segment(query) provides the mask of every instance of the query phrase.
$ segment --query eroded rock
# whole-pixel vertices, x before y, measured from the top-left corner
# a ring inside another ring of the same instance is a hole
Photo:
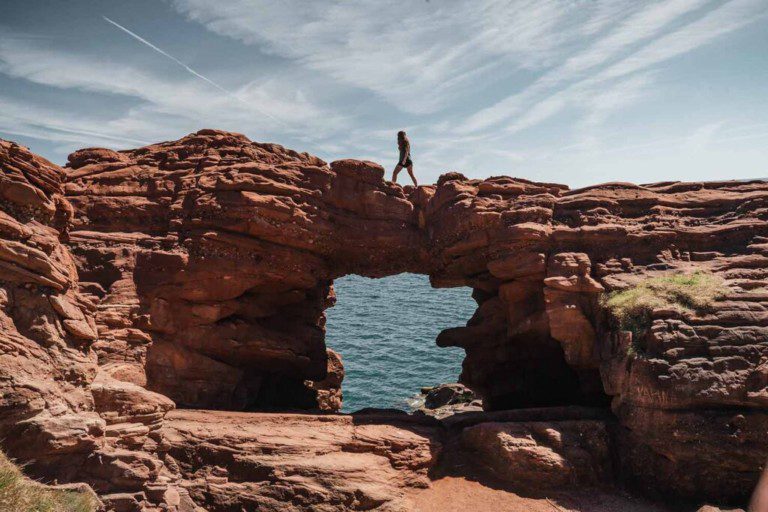
[[[326,416],[184,411],[175,411],[165,423],[164,433],[170,444],[169,455],[173,457],[186,481],[185,487],[197,504],[212,512],[239,507],[268,510],[411,510],[406,497],[409,490],[429,486],[428,472],[435,465],[442,446],[440,429],[403,417]]]
[[[212,409],[339,409],[342,368],[324,344],[324,310],[333,304],[332,279],[351,273],[377,277],[408,271],[429,274],[433,286],[471,286],[479,307],[466,326],[444,330],[437,342],[466,350],[460,381],[481,395],[486,410],[573,405],[610,406],[618,421],[617,450],[628,478],[642,487],[694,498],[742,500],[750,491],[768,454],[765,438],[768,431],[768,326],[768,185],[761,181],[635,185],[615,182],[581,189],[504,177],[471,180],[456,171],[442,176],[436,185],[402,188],[382,180],[383,168],[372,162],[342,160],[328,164],[315,157],[227,132],[202,130],[181,139],[124,152],[90,148],[72,154],[66,171],[10,142],[0,141],[0,390],[0,435],[4,448],[46,478],[92,480],[107,501],[120,507],[185,506],[183,483],[200,482],[189,494],[194,501],[234,507],[273,491],[256,484],[246,493],[228,477],[240,462],[220,454],[196,477],[194,460],[169,454],[162,421],[171,404]],[[657,307],[643,331],[623,331],[601,306],[601,296],[660,275],[707,272],[721,278],[727,290],[706,312]],[[366,443],[349,445],[394,468],[391,432],[375,432]],[[559,473],[581,474],[549,439],[519,450],[523,454],[550,450],[542,460],[560,460]],[[337,494],[360,508],[382,507],[387,502],[375,490]],[[481,436],[500,458],[500,438],[529,439],[533,432]],[[298,496],[288,483],[282,492]]]
[[[93,305],[78,293],[76,264],[63,243],[70,222],[71,210],[62,196],[63,170],[14,143],[0,140],[0,307],[0,436],[6,453],[23,461],[34,461],[30,470],[61,478],[72,475],[83,460],[99,446],[106,425],[95,411],[90,385],[97,373],[96,359],[88,347],[93,340]]]
[[[522,488],[552,489],[572,485],[593,485],[609,482],[612,471],[609,448],[609,436],[604,424],[598,421],[564,421],[549,423],[538,422],[526,423],[482,423],[465,429],[462,434],[462,442],[476,453],[480,463],[488,466],[495,477],[508,481]]]

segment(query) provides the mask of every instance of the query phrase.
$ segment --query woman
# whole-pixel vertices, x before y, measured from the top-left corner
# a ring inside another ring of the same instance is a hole
[[[392,181],[396,183],[399,172],[405,167],[413,182],[414,186],[418,186],[417,181],[413,172],[413,163],[410,157],[410,144],[405,132],[400,130],[397,135],[399,154],[399,160],[393,172]]]

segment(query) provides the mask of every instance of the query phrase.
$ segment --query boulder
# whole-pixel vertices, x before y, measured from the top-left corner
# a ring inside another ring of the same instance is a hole
[[[520,488],[555,489],[575,485],[588,485],[605,484],[611,480],[612,472],[607,427],[600,421],[578,421],[515,423],[483,423],[464,429],[461,437],[463,444],[472,450],[480,463],[486,465],[495,477],[509,482]]]
[[[448,405],[453,405],[461,403],[469,403],[477,398],[473,391],[461,383],[448,383],[446,384],[441,384],[430,389],[425,396],[424,407],[428,409],[436,409]]]

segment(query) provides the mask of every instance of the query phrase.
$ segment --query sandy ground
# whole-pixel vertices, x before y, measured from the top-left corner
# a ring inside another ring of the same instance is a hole
[[[431,488],[413,493],[410,498],[418,512],[546,512],[670,512],[671,510],[619,492],[609,492],[599,491],[559,493],[550,497],[534,498],[526,498],[507,490],[488,487],[478,482],[459,477],[445,477],[432,482]]]

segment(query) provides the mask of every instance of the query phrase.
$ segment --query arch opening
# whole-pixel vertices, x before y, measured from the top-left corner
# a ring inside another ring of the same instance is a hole
[[[344,363],[343,402],[342,412],[353,412],[366,407],[410,409],[409,402],[422,387],[458,381],[465,350],[457,347],[438,347],[434,341],[442,330],[466,323],[477,307],[469,287],[432,288],[426,275],[404,273],[378,279],[349,275],[334,281],[336,305],[326,311],[326,344],[328,348],[340,354]]]

